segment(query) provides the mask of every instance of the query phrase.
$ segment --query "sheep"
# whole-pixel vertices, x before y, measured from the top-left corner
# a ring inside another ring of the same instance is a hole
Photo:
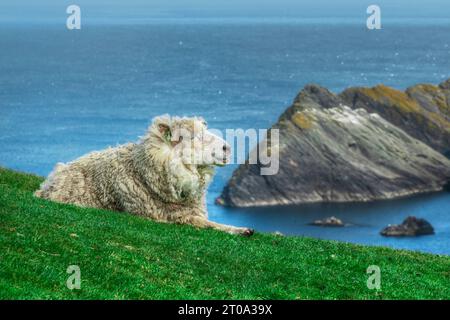
[[[66,164],[59,163],[35,193],[35,196],[57,202],[130,213],[152,219],[156,221],[180,224],[187,224],[200,228],[211,228],[234,234],[249,236],[253,234],[253,229],[225,225],[209,221],[206,206],[206,190],[213,176],[215,166],[222,166],[228,163],[231,154],[229,145],[219,137],[208,131],[206,123],[201,117],[174,117],[164,115],[155,118],[144,136],[137,143],[130,143],[101,151],[90,153]]]

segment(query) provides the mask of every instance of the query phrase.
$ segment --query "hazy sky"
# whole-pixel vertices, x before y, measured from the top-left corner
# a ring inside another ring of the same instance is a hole
[[[65,15],[65,8],[72,3],[81,6],[83,15],[93,19],[108,17],[113,17],[129,19],[140,18],[171,17],[175,18],[182,17],[297,17],[301,18],[330,17],[353,17],[357,18],[365,15],[365,9],[372,4],[376,4],[380,6],[385,17],[397,18],[402,17],[415,18],[419,17],[428,18],[450,18],[450,0],[330,0],[196,0],[62,0],[0,0],[0,21],[29,20],[49,20],[61,18],[61,12]]]

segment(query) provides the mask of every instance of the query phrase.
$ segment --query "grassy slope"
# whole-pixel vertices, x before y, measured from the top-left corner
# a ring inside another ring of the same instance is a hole
[[[126,214],[67,206],[33,198],[32,193],[39,185],[41,178],[0,169],[0,298],[111,299],[148,299],[271,298],[328,298],[363,298],[450,298],[450,258],[446,257],[380,248],[374,248],[320,240],[257,234],[249,239],[210,230],[197,230],[189,226],[161,224]],[[380,266],[382,271],[382,289],[377,292],[366,288],[366,267],[374,264]],[[72,264],[81,266],[82,290],[68,290],[65,284],[68,276],[65,269]]]

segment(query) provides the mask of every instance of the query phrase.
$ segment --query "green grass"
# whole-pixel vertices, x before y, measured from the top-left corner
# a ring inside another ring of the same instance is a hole
[[[62,205],[34,198],[31,193],[38,187],[43,178],[0,169],[0,299],[232,299],[393,299],[450,298],[450,257],[394,250],[386,248],[369,247],[298,237],[284,237],[257,233],[248,239],[211,230],[198,230],[189,226],[162,224],[127,214]],[[68,265],[78,265],[81,269],[82,289],[70,291],[66,286]],[[378,265],[381,269],[381,290],[369,290],[366,285],[367,277],[366,270],[369,265]]]

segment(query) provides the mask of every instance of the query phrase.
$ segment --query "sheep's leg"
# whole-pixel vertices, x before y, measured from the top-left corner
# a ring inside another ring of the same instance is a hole
[[[221,224],[210,221],[205,218],[196,216],[192,216],[185,219],[184,219],[183,223],[186,223],[194,226],[200,228],[211,228],[232,234],[236,234],[246,236],[250,236],[254,233],[253,229],[238,227],[231,226],[229,225]]]

